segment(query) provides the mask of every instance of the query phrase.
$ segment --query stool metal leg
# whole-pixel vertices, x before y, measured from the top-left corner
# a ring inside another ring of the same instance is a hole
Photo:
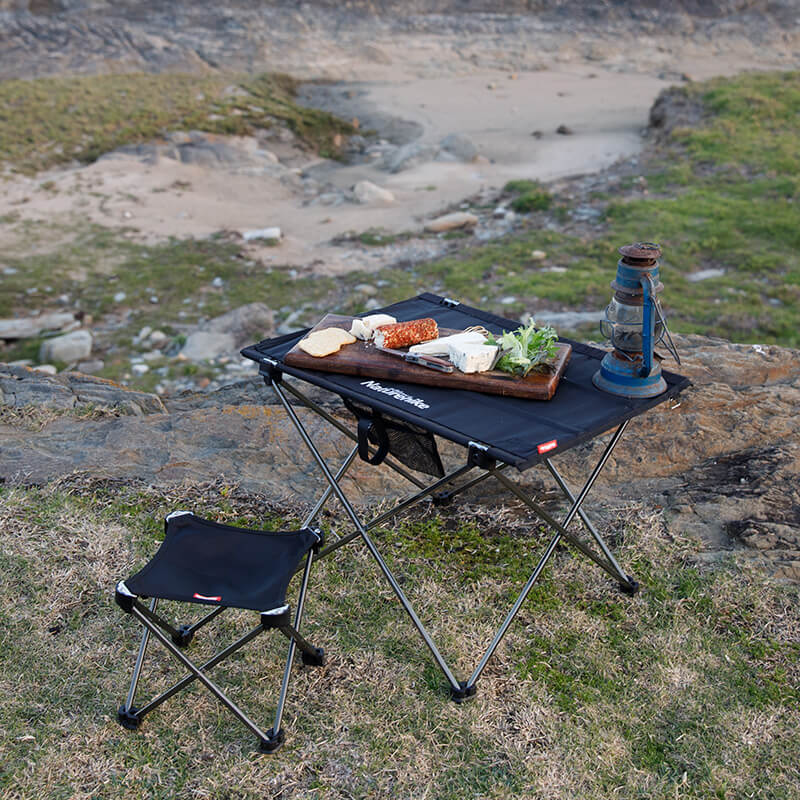
[[[140,718],[134,705],[137,688],[145,658],[150,634],[149,629],[145,627],[140,643],[128,693],[124,705],[118,710],[118,721],[125,726],[132,729],[138,727]],[[158,598],[153,598],[150,603],[150,612],[155,614],[158,604]]]
[[[292,636],[289,642],[285,668],[277,705],[273,726],[270,732],[270,739],[276,743],[274,749],[281,745],[283,738],[283,734],[281,730],[283,711],[289,684],[296,645],[296,639]],[[308,584],[313,557],[313,552],[309,551],[307,558],[297,603],[294,626],[295,630],[299,631],[302,620],[305,597]]]
[[[240,709],[238,705],[228,698],[220,688],[197,666],[152,622],[139,609],[135,603],[130,612],[162,643],[183,666],[193,674],[195,678],[201,681],[212,694],[253,733],[257,736],[260,742],[270,742],[270,737],[265,733]]]

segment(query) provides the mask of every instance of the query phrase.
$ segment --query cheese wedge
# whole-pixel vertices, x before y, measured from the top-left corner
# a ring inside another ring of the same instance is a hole
[[[467,345],[472,344],[481,345],[485,343],[486,337],[481,333],[474,331],[467,331],[454,334],[411,346],[409,352],[418,354],[448,357],[450,345]]]
[[[449,347],[449,358],[456,368],[465,373],[483,372],[489,370],[492,366],[499,348],[496,346],[480,344],[454,344]]]
[[[312,356],[317,357],[323,357],[338,352],[342,345],[346,344],[350,344],[356,341],[355,337],[341,328],[332,327],[325,329],[312,332],[304,339],[299,344],[300,349]]]
[[[396,323],[396,318],[386,314],[375,314],[362,318],[358,318],[354,319],[351,327],[350,333],[354,336],[365,341],[369,341],[373,338],[375,330],[382,325],[391,324]]]

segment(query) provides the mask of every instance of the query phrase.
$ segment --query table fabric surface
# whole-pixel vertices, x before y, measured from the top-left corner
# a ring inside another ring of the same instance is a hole
[[[488,446],[487,455],[523,470],[549,457],[597,436],[673,397],[689,385],[689,379],[664,370],[667,390],[655,398],[633,399],[614,396],[598,389],[591,382],[606,351],[564,338],[559,339],[572,345],[572,356],[553,398],[548,401],[515,398],[447,388],[442,388],[302,369],[283,364],[283,357],[309,330],[305,329],[247,347],[241,354],[261,364],[261,372],[267,376],[274,367],[269,361],[278,362],[280,371],[410,422],[458,444],[469,446],[472,441]],[[389,313],[400,321],[432,316],[442,328],[462,329],[472,325],[482,325],[494,333],[516,329],[521,324],[462,304],[451,305],[451,301],[434,294],[427,293],[368,313]]]

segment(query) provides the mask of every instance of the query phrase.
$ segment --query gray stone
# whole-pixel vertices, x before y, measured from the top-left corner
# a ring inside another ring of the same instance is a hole
[[[97,359],[80,362],[77,366],[77,370],[82,373],[89,374],[94,374],[102,370],[105,365],[103,360]]]
[[[533,316],[538,324],[551,325],[558,330],[563,329],[571,329],[586,324],[593,323],[597,323],[604,318],[604,311],[571,312],[555,312],[543,310],[535,312]]]
[[[194,331],[189,335],[180,353],[185,358],[192,361],[200,361],[211,360],[234,350],[236,346],[234,336],[229,333],[222,333],[205,330]]]
[[[242,236],[245,241],[249,241],[261,239],[268,240],[280,240],[282,236],[281,228],[276,226],[259,229],[244,231],[242,232]]]
[[[39,355],[39,362],[48,362],[53,361],[67,363],[73,363],[88,358],[91,353],[93,341],[90,331],[83,329],[46,340],[41,345]]]
[[[479,150],[471,138],[464,134],[450,134],[442,140],[440,144],[442,149],[452,154],[462,161],[466,162],[470,162],[479,154]]]
[[[197,361],[207,360],[225,356],[236,356],[241,347],[261,340],[271,335],[274,331],[274,316],[272,310],[263,303],[255,302],[240,307],[207,322],[202,327],[188,336],[181,353],[187,359]]]
[[[395,197],[391,191],[384,189],[369,181],[364,180],[357,182],[353,188],[353,194],[358,203],[365,204],[388,204],[395,202]]]
[[[478,217],[468,212],[457,212],[444,215],[429,221],[425,225],[425,230],[432,232],[442,232],[462,228],[471,228],[478,224]]]
[[[710,279],[724,276],[726,274],[726,270],[721,268],[710,268],[691,273],[686,275],[686,280],[690,282],[699,282]]]
[[[416,142],[412,142],[403,146],[388,154],[384,162],[384,167],[394,174],[430,160],[436,155],[436,148],[429,145],[423,145]]]
[[[35,317],[25,317],[0,320],[0,339],[10,340],[36,337],[47,331],[61,331],[77,322],[73,312],[51,312],[41,314]]]

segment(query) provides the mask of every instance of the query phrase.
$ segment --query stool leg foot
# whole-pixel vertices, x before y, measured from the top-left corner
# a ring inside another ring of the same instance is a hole
[[[451,686],[450,689],[450,698],[455,702],[460,704],[475,696],[476,692],[476,686],[474,685],[467,687],[467,683],[464,681],[460,681],[460,688],[457,690]]]
[[[270,754],[276,752],[282,746],[285,741],[285,735],[283,729],[280,729],[276,734],[273,728],[270,728],[266,733],[266,738],[260,740],[259,745],[259,750],[261,753]]]
[[[625,594],[632,596],[638,592],[640,588],[640,584],[630,576],[628,575],[628,584],[622,583],[619,584],[620,590]]]
[[[326,665],[326,655],[323,648],[314,648],[314,653],[309,653],[305,651],[301,651],[301,659],[303,664],[309,666],[315,666],[320,667]]]
[[[192,626],[188,624],[177,627],[177,635],[173,635],[171,638],[175,645],[182,648],[188,646],[193,639],[194,631],[191,630]]]

